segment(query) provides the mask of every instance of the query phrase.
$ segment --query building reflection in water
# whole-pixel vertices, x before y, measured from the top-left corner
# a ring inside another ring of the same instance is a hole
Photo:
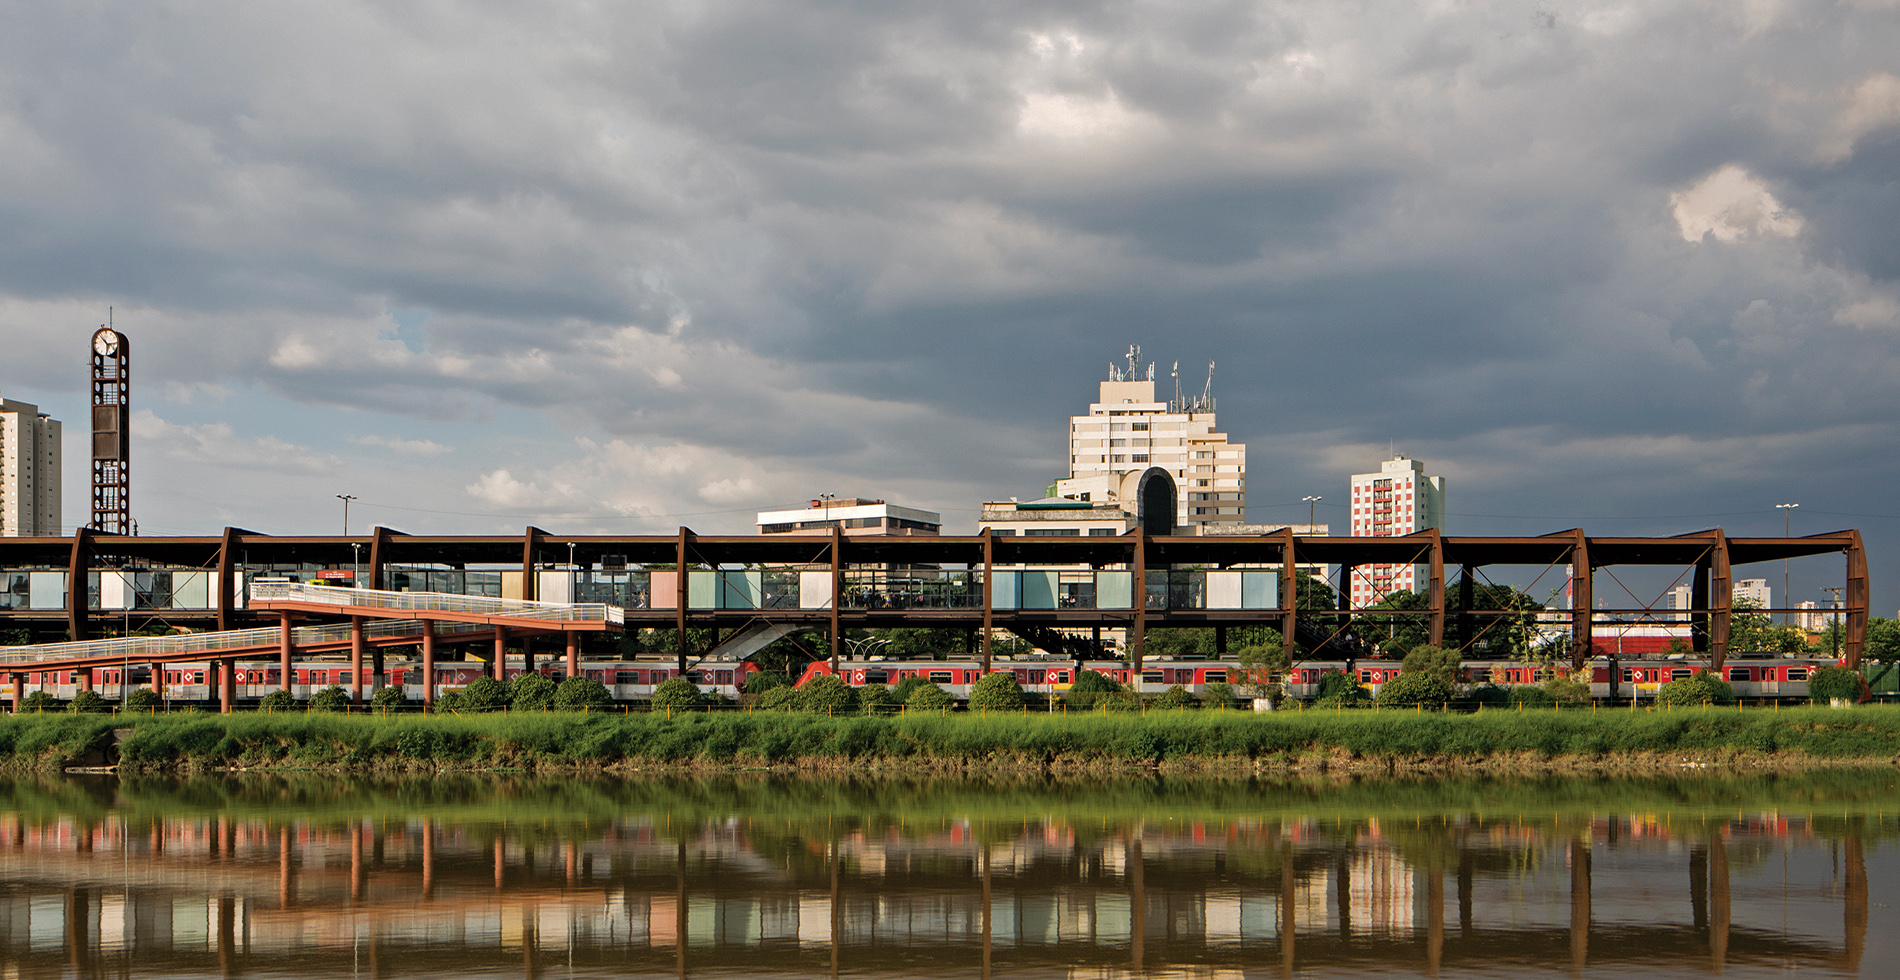
[[[1094,975],[1191,969],[1200,975],[1380,971],[1407,964],[1423,976],[1478,964],[1586,968],[1609,964],[1696,964],[1712,972],[1818,967],[1859,972],[1869,932],[1869,854],[1891,875],[1900,822],[1879,816],[1810,820],[1770,814],[1688,822],[1624,813],[1530,822],[1445,815],[1411,819],[1114,822],[942,818],[935,826],[808,825],[748,812],[682,822],[644,815],[589,824],[481,822],[472,815],[325,820],[222,814],[163,818],[111,807],[85,814],[19,810],[0,814],[0,956],[11,976],[415,976],[486,972],[689,976],[698,973],[891,976],[948,970],[982,975]]]

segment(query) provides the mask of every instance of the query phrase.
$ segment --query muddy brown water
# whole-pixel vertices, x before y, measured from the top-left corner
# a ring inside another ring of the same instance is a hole
[[[392,780],[287,774],[142,780],[94,775],[0,779],[0,974],[10,977],[808,977],[1191,977],[1568,975],[1893,976],[1900,957],[1900,777],[1888,769],[1792,775],[1702,773],[1662,777],[1482,779],[803,779],[772,775],[591,779],[496,775]]]

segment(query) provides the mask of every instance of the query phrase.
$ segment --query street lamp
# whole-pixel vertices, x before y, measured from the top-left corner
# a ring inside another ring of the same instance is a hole
[[[1315,515],[1317,502],[1324,498],[1318,495],[1313,495],[1300,498],[1305,502],[1309,502],[1309,517],[1308,534],[1313,533],[1313,529],[1316,519]]]
[[[1791,537],[1791,510],[1801,505],[1797,503],[1779,503],[1773,506],[1784,511],[1784,538]],[[1789,601],[1791,601],[1789,594],[1789,559],[1784,556],[1784,609]],[[1784,626],[1789,623],[1789,614],[1784,610],[1783,617]]]
[[[348,537],[348,513],[350,501],[358,499],[355,495],[340,494],[335,496],[343,502],[343,536]]]
[[[829,528],[829,510],[831,503],[836,497],[836,493],[820,493],[819,497],[821,501],[821,508],[823,513],[822,520],[825,525]]]

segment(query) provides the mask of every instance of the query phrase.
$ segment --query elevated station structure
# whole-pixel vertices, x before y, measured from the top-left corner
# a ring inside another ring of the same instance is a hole
[[[570,633],[608,625],[542,617],[516,622],[498,612],[506,602],[595,603],[624,610],[614,628],[675,628],[680,669],[703,651],[689,648],[689,627],[734,632],[761,622],[825,630],[834,659],[846,628],[927,626],[971,629],[987,662],[994,629],[1055,641],[1085,630],[1124,630],[1127,656],[1140,662],[1148,628],[1191,626],[1278,626],[1287,643],[1334,644],[1334,656],[1352,658],[1351,621],[1363,609],[1345,591],[1334,609],[1300,608],[1296,569],[1320,563],[1337,568],[1343,584],[1360,565],[1413,563],[1429,569],[1422,609],[1379,612],[1389,618],[1417,617],[1434,644],[1463,635],[1447,625],[1522,614],[1521,610],[1474,609],[1471,588],[1447,588],[1449,569],[1466,585],[1486,566],[1542,566],[1547,574],[1568,577],[1572,609],[1543,612],[1542,625],[1566,625],[1577,664],[1592,655],[1594,630],[1628,617],[1678,618],[1673,584],[1645,605],[1597,606],[1596,573],[1621,566],[1673,566],[1690,585],[1693,648],[1718,669],[1728,654],[1734,567],[1835,553],[1844,559],[1844,660],[1857,666],[1864,642],[1870,597],[1861,533],[1849,530],[1797,537],[1731,537],[1719,529],[1666,537],[1591,537],[1580,529],[1522,537],[1447,536],[1435,529],[1400,537],[1338,537],[1293,534],[1177,536],[1142,533],[1088,537],[920,536],[875,537],[763,535],[702,536],[683,526],[673,535],[559,536],[531,527],[519,535],[410,535],[380,527],[363,536],[275,536],[234,528],[203,537],[117,536],[81,529],[71,537],[0,539],[0,629],[24,629],[38,638],[83,640],[110,629],[159,620],[174,627],[231,631],[296,617],[341,621],[374,618],[487,623],[491,628]],[[457,593],[498,604],[484,614],[369,599],[364,591]],[[290,597],[250,592],[259,579],[274,578],[352,586]]]

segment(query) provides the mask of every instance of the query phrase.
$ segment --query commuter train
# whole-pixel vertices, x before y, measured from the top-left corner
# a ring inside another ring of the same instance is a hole
[[[993,660],[992,672],[1009,672],[1027,692],[1060,695],[1071,687],[1082,670],[1093,670],[1150,695],[1177,685],[1199,695],[1218,682],[1234,685],[1240,694],[1247,677],[1238,662],[1218,660],[1147,660],[1138,673],[1123,660]],[[849,686],[894,685],[914,675],[965,701],[984,671],[978,658],[943,660],[841,660],[837,673]],[[1807,677],[1815,669],[1839,663],[1831,657],[1730,657],[1722,674],[1740,698],[1750,701],[1807,700]],[[1600,700],[1652,699],[1663,683],[1695,674],[1703,665],[1690,659],[1657,657],[1610,660],[1600,657],[1589,662],[1591,696]],[[673,660],[583,660],[580,674],[603,684],[617,702],[649,701],[655,687],[679,674]],[[351,687],[352,669],[347,660],[301,660],[293,666],[291,693],[301,701],[330,686]],[[736,699],[750,676],[762,670],[748,661],[694,664],[687,673],[704,692]],[[177,701],[216,702],[219,693],[207,682],[208,664],[186,662],[163,667],[164,697]],[[1538,667],[1507,661],[1465,661],[1461,678],[1468,683],[1490,683],[1505,687],[1538,683]],[[239,663],[233,695],[240,701],[254,701],[280,689],[279,667],[274,663]],[[1345,661],[1301,661],[1289,670],[1284,689],[1289,696],[1306,701],[1317,697],[1322,673],[1348,668]],[[134,689],[151,685],[150,668],[95,668],[93,689],[107,700],[120,700],[122,675]],[[440,660],[436,665],[437,695],[459,690],[486,673],[485,662]],[[1402,669],[1399,660],[1367,657],[1351,664],[1357,684],[1374,694]],[[77,671],[27,672],[24,689],[45,691],[64,701],[79,692]],[[412,658],[391,658],[387,661],[385,683],[401,685],[411,702],[423,699],[420,663]],[[829,659],[809,664],[796,683],[833,673]],[[564,677],[564,664],[556,658],[537,664],[537,672],[556,680]],[[11,701],[11,686],[0,686],[0,702]],[[522,672],[511,666],[506,673],[511,680]],[[365,694],[375,686],[365,677]]]

